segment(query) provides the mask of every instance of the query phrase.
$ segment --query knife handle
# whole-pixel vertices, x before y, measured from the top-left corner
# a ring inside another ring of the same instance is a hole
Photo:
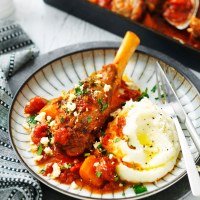
[[[186,114],[185,124],[187,128],[194,143],[199,153],[200,153],[200,137],[197,133],[193,124],[187,115]]]

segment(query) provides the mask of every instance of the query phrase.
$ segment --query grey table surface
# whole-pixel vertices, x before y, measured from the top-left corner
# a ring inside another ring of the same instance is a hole
[[[13,92],[16,92],[17,88],[22,82],[24,80],[35,70],[34,63],[42,63],[47,52],[52,51],[58,48],[63,47],[68,45],[94,41],[120,41],[121,38],[95,26],[90,24],[67,13],[63,12],[45,4],[42,0],[13,0],[15,8],[15,10],[11,16],[3,20],[14,20],[18,22],[28,34],[35,43],[40,49],[40,56],[35,61],[31,63],[23,69],[25,71],[21,74],[23,77],[20,81],[18,76],[14,77],[10,82],[13,84],[11,85]],[[42,185],[44,193],[44,200],[51,199],[60,199],[58,200],[70,199],[67,197],[54,191],[46,186]],[[190,192],[177,199],[193,200],[200,199],[192,196]],[[177,190],[184,190],[181,185],[177,185]],[[192,72],[196,74],[196,76],[200,78],[200,73],[196,71]],[[168,199],[167,193],[162,198],[163,200]],[[188,183],[187,176],[184,179],[186,186]],[[160,198],[154,197],[150,199],[158,199]],[[168,192],[172,192],[175,190],[170,190]],[[191,66],[185,66],[189,68]],[[198,62],[197,65],[200,65]]]

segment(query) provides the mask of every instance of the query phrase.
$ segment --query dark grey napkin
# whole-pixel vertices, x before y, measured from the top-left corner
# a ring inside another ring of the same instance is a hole
[[[0,25],[0,199],[3,200],[20,200],[24,199],[31,200],[38,200],[42,199],[42,193],[41,188],[39,183],[21,164],[18,158],[13,150],[9,140],[8,127],[8,114],[11,103],[13,97],[7,81],[16,71],[26,63],[38,55],[39,51],[27,35],[18,24],[12,22],[8,22]]]

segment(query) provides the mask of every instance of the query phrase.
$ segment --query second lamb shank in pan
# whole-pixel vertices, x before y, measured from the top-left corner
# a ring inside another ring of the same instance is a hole
[[[45,114],[53,119],[53,123],[50,123],[50,127],[45,123],[35,127],[35,128],[32,134],[32,141],[37,144],[40,141],[37,137],[43,133],[43,138],[48,131],[52,133],[55,143],[65,151],[68,156],[77,156],[81,154],[85,151],[91,148],[99,132],[108,118],[111,112],[122,104],[124,99],[119,97],[118,101],[114,100],[113,98],[117,93],[121,85],[122,80],[121,79],[126,65],[129,59],[138,46],[140,42],[139,38],[132,32],[127,32],[112,64],[104,65],[101,70],[92,74],[84,80],[79,82],[75,87],[67,92],[63,92],[61,97],[48,101],[39,97],[32,98],[25,108],[25,113],[30,115],[39,113],[39,115]],[[138,90],[135,94],[136,100],[140,94]]]

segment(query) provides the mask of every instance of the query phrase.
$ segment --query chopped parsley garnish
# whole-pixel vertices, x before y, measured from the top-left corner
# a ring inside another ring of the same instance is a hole
[[[151,90],[151,92],[155,93],[157,89],[157,85],[155,85]]]
[[[119,177],[117,175],[115,178],[114,176],[114,180],[117,182],[119,179]]]
[[[98,171],[97,170],[96,175],[99,179],[100,178],[102,174],[102,172]]]
[[[98,99],[98,103],[99,103],[101,108],[100,109],[101,112],[105,111],[108,107],[108,104],[107,103],[103,103],[101,98]]]
[[[90,156],[90,153],[85,153],[84,156],[86,157]]]
[[[89,124],[92,120],[92,117],[90,116],[87,117],[87,121]]]
[[[110,152],[109,153],[108,151],[107,156],[110,157],[110,155],[116,155],[114,153]]]
[[[61,170],[70,169],[71,168],[71,164],[65,164],[60,167]]]
[[[36,124],[37,122],[35,119],[36,115],[35,115],[28,117],[27,122],[29,125],[30,126],[32,126]]]
[[[48,130],[48,135],[49,143],[51,144],[52,137],[53,137],[51,132]]]
[[[82,91],[80,87],[76,87],[75,90],[75,95],[78,96],[82,95]]]
[[[45,173],[46,170],[44,169],[42,169],[38,172],[41,174]]]
[[[139,101],[145,97],[149,98],[148,92],[148,88],[146,88],[145,91],[142,92],[140,97],[138,98],[138,102]]]
[[[136,194],[139,194],[147,191],[147,187],[142,184],[136,184],[130,187],[133,188],[133,189]]]
[[[162,93],[161,98],[165,98],[165,95],[163,94]],[[156,97],[155,100],[159,100],[159,97]]]
[[[100,131],[100,135],[103,136],[105,135],[105,132],[101,130]]]
[[[60,118],[60,122],[63,124],[65,121],[66,120],[62,117]]]
[[[87,93],[85,89],[80,87],[76,87],[75,90],[75,95],[78,96],[82,95]]]
[[[106,149],[104,149],[102,148],[102,144],[100,143],[97,147],[98,150],[104,154],[106,153]]]
[[[97,147],[98,149],[102,148],[102,144],[100,143]]]
[[[127,185],[127,183],[125,182],[120,183],[124,186],[123,187]]]
[[[116,143],[120,141],[121,140],[118,136],[117,138],[115,138],[114,142]]]
[[[82,86],[83,84],[83,82],[81,81],[79,81],[79,85]]]
[[[38,147],[37,154],[37,155],[41,155],[42,153],[42,149],[43,151],[42,146],[42,144],[40,143]]]

